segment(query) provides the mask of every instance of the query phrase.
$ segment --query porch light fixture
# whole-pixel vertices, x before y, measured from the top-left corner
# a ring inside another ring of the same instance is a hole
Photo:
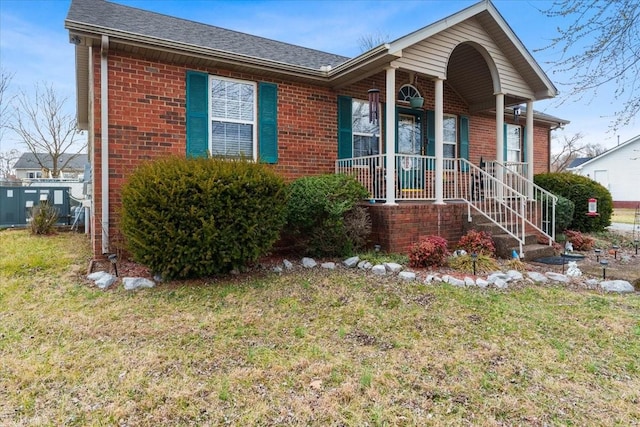
[[[600,261],[601,267],[602,265],[603,277],[602,275],[603,280],[606,280],[606,269],[608,265],[608,261],[603,259],[603,260]]]
[[[597,248],[595,250],[594,248],[595,255],[596,253],[596,257],[598,264],[600,261],[600,259],[601,249]]]
[[[517,125],[519,122],[519,118],[521,114],[521,107],[519,106],[517,106],[513,108],[513,110],[514,120]]]
[[[380,91],[379,89],[374,88],[369,90],[368,89],[369,112],[369,122],[375,124],[379,124],[379,113]]]

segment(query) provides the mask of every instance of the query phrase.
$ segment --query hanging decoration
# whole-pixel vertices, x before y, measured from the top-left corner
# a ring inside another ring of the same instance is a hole
[[[379,89],[373,88],[368,91],[369,109],[369,122],[375,124],[379,124],[379,111],[380,91]]]

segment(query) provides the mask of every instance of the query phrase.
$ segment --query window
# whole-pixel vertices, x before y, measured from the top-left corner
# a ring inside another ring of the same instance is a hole
[[[277,96],[278,88],[276,84],[265,82],[250,82],[210,75],[189,69],[186,73],[186,155],[193,157],[203,157],[209,154],[232,157],[242,156],[265,163],[278,163]]]
[[[443,122],[443,154],[444,158],[456,158],[457,132],[457,123],[456,116],[450,115],[444,115]]]
[[[409,84],[404,84],[400,89],[398,93],[398,101],[407,102],[409,102],[410,99],[414,97],[421,97],[421,96],[418,90],[414,86]]]
[[[243,156],[249,158],[254,158],[254,142],[256,138],[256,126],[255,122],[256,112],[256,87],[254,83],[238,81],[211,76],[210,81],[211,94],[210,103],[211,134],[210,145],[211,153],[215,156],[225,156],[234,157]]]
[[[369,120],[369,106],[368,102],[354,99],[352,102],[352,121],[353,143],[353,157],[359,157],[379,154],[380,150],[380,128],[378,123],[371,123]]]
[[[516,125],[508,124],[506,126],[506,162],[521,162],[523,158],[522,155],[522,150],[521,127]]]

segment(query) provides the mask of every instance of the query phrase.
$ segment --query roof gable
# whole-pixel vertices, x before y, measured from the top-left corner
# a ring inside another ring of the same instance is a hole
[[[633,147],[637,146],[638,148],[633,150],[638,152],[636,158],[640,160],[640,135],[637,135],[629,140],[622,143],[582,163],[581,164],[570,167],[572,169],[580,169],[586,166],[589,166],[602,160],[621,150],[629,147]],[[634,161],[634,158],[630,159]]]

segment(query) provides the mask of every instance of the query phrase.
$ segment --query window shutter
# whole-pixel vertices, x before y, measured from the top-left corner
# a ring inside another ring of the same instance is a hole
[[[340,96],[338,98],[338,159],[352,158],[353,156],[352,125],[352,97]]]
[[[469,118],[466,116],[460,116],[460,132],[460,142],[459,153],[460,157],[464,159],[469,160]],[[462,167],[461,170],[465,172],[468,171],[468,166],[466,163],[462,163]]]
[[[435,157],[435,112],[431,110],[426,110],[427,132],[427,156]],[[427,164],[429,170],[433,169],[432,165],[434,165],[433,161],[428,161]]]
[[[208,87],[208,82],[209,76],[205,73],[188,70],[186,75],[186,154],[190,157],[206,157],[208,154],[208,135],[209,131],[208,114],[208,100],[209,96]]]
[[[272,83],[260,82],[258,90],[258,121],[259,119],[258,128],[259,152],[260,163],[277,163],[278,157],[277,118],[277,85]]]
[[[528,160],[527,159],[527,138],[526,127],[523,127],[522,130],[523,134],[522,135],[522,160],[525,164]]]

